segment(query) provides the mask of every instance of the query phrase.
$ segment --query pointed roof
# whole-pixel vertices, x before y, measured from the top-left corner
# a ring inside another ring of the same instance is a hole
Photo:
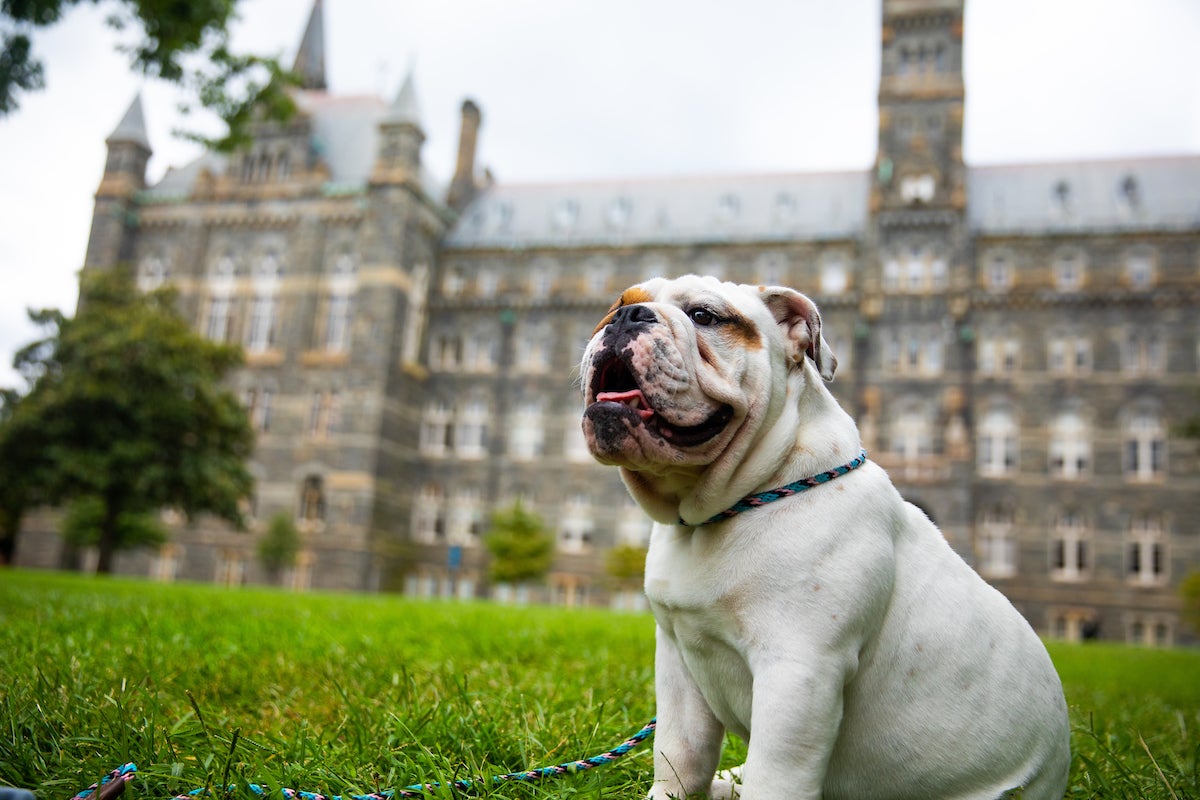
[[[152,151],[147,134],[140,90],[117,126],[106,140],[107,145],[118,142],[127,142],[139,145],[148,151]]]
[[[417,100],[413,76],[413,70],[410,69],[396,97],[389,107],[381,122],[385,124],[409,124],[419,129],[423,127],[421,123],[419,106]]]
[[[327,89],[325,73],[323,6],[323,0],[314,0],[313,7],[291,71],[300,76],[302,89],[323,91]]]

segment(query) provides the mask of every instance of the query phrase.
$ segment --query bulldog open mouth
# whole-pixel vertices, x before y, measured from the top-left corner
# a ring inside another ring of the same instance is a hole
[[[721,405],[707,418],[698,424],[686,425],[673,423],[652,405],[638,384],[633,372],[618,354],[612,353],[598,358],[593,370],[593,380],[590,393],[594,399],[585,412],[593,419],[609,414],[620,415],[634,425],[641,424],[650,432],[676,447],[693,447],[706,443],[723,431],[733,417],[734,409],[727,405]]]

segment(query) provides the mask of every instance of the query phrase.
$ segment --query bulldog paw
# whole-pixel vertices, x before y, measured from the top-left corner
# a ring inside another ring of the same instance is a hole
[[[709,793],[711,800],[736,800],[740,796],[741,772],[741,766],[718,772],[715,779],[711,785]]]

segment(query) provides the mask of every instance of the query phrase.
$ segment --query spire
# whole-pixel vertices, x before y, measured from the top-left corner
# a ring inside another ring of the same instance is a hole
[[[140,91],[134,99],[117,126],[105,141],[110,144],[121,142],[136,144],[148,151],[152,150],[147,135]]]
[[[410,69],[396,97],[389,107],[382,121],[386,124],[408,124],[419,129],[423,127],[421,123],[419,106],[417,100],[412,70]]]
[[[324,43],[323,0],[314,0],[312,10],[296,56],[292,71],[300,76],[302,89],[325,91],[327,88],[325,73]]]

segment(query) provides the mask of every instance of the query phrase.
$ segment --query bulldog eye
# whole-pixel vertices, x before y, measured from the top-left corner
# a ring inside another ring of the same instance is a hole
[[[705,327],[717,324],[721,320],[718,316],[707,308],[697,307],[687,311],[687,315],[695,325]]]

